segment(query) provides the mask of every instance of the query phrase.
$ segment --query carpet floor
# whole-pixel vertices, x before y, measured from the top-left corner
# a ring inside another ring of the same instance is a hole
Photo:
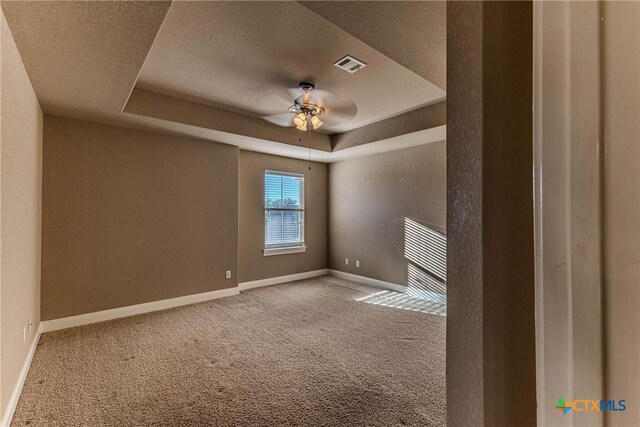
[[[40,340],[11,426],[444,426],[446,422],[445,395],[445,317],[413,309],[394,308],[394,304],[367,303],[381,290],[327,276],[247,291],[236,296],[193,305],[44,334]]]

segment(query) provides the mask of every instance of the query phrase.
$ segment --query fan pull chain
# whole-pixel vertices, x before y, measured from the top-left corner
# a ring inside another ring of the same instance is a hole
[[[308,168],[310,172],[311,170],[311,129],[309,126],[308,131],[308,136],[309,134],[308,141]]]

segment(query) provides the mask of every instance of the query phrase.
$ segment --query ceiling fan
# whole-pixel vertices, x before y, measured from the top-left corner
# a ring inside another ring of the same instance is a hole
[[[301,81],[296,89],[287,89],[285,94],[271,95],[261,100],[261,107],[269,111],[283,111],[261,117],[274,124],[285,127],[294,126],[301,131],[316,130],[326,123],[327,127],[331,127],[341,124],[355,117],[357,110],[356,104],[352,101],[324,90],[318,90],[312,82]],[[291,97],[295,98],[291,105]]]

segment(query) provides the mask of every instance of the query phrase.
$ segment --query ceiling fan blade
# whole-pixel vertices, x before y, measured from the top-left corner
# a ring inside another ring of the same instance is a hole
[[[264,116],[262,118],[267,121],[278,126],[289,127],[294,126],[292,121],[294,115],[286,110],[295,103],[301,104],[308,103],[315,104],[324,108],[324,112],[320,118],[330,126],[343,124],[356,116],[358,109],[355,103],[351,100],[322,89],[316,89],[302,94],[299,88],[286,88],[273,93],[266,94],[258,98],[256,103],[257,110],[261,111]]]
[[[357,105],[351,100],[324,90],[313,90],[312,95],[313,101],[326,110],[324,116],[332,115],[341,120],[351,120],[357,113]]]
[[[258,97],[255,102],[256,109],[263,114],[275,114],[279,112],[287,111],[292,104],[294,98],[289,96],[288,91],[280,91],[277,93],[271,93]]]
[[[311,101],[323,107],[329,107],[338,105],[347,102],[353,102],[346,98],[328,91],[319,89],[315,89],[311,94]]]
[[[296,88],[291,87],[286,89],[287,96],[288,96],[290,100],[292,100],[302,96],[302,93],[299,88],[295,87]]]
[[[332,92],[326,90],[320,89],[315,89],[311,92],[311,96],[318,102],[327,102],[331,100],[336,98],[340,98],[340,96]]]
[[[273,124],[284,127],[294,127],[293,120],[293,114],[289,112],[285,113],[282,113],[270,115],[262,117],[265,120]]]
[[[337,119],[343,120],[349,120],[353,119],[356,115],[358,110],[356,104],[352,101],[346,100],[340,104],[342,105],[335,105],[331,104],[327,107],[325,107],[325,112],[323,116],[328,117],[333,117]]]

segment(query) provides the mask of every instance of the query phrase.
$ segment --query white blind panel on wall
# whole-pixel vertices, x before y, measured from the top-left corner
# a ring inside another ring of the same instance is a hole
[[[304,244],[304,175],[296,174],[265,171],[264,192],[265,222],[265,247],[300,246]]]

